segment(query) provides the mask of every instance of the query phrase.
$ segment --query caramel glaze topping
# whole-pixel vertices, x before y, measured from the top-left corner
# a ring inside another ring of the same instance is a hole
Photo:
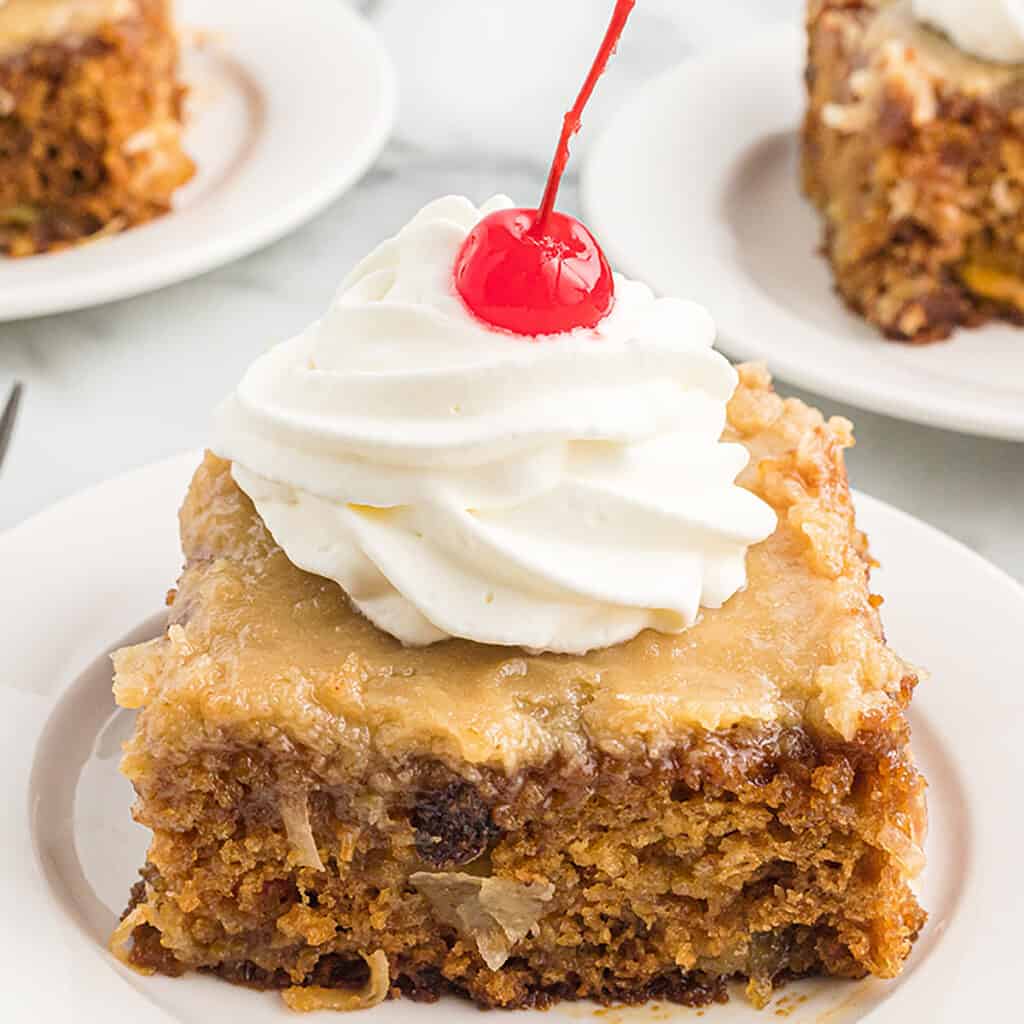
[[[103,25],[133,16],[137,11],[136,0],[0,0],[0,56],[10,55],[34,45],[56,42],[90,35]]]
[[[145,709],[127,755],[152,759],[177,751],[242,743],[298,746],[346,771],[376,755],[392,761],[423,755],[465,768],[476,765],[510,773],[560,757],[571,763],[593,752],[629,759],[662,756],[692,730],[799,726],[827,741],[848,739],[903,701],[914,674],[885,645],[878,613],[869,593],[866,541],[855,525],[841,450],[852,443],[849,424],[774,394],[764,368],[746,365],[730,409],[726,436],[748,446],[752,461],[740,480],[776,508],[780,524],[774,535],[748,553],[748,586],[720,609],[706,609],[697,625],[676,637],[647,631],[630,642],[579,657],[543,654],[453,640],[418,649],[405,648],[354,611],[337,584],[301,571],[289,563],[231,477],[228,464],[209,454],[198,469],[180,515],[186,562],[165,637],[116,653],[116,698],[122,706]]]

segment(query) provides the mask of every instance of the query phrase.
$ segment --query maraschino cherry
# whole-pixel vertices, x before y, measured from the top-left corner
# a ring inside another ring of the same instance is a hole
[[[509,209],[497,211],[482,219],[466,238],[457,255],[454,272],[456,289],[469,309],[480,321],[523,336],[546,335],[593,327],[610,312],[614,301],[613,277],[606,258],[591,233],[578,220],[554,210],[555,199],[568,160],[570,139],[581,127],[581,115],[618,42],[636,0],[617,0],[606,35],[573,107],[564,117],[563,127],[539,209]]]

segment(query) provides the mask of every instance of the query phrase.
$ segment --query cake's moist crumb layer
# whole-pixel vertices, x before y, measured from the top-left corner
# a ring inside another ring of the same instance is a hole
[[[295,743],[328,760],[342,772],[371,758],[435,757],[470,778],[484,766],[510,773],[560,757],[568,766],[584,762],[595,751],[627,760],[664,756],[692,729],[715,731],[739,725],[801,726],[826,739],[848,739],[897,705],[914,674],[884,643],[878,612],[869,592],[866,542],[854,523],[842,452],[852,442],[846,421],[827,421],[799,401],[779,399],[763,369],[745,366],[729,412],[728,437],[747,445],[752,458],[740,481],[774,506],[780,522],[774,535],[748,552],[748,586],[719,609],[705,609],[698,625],[675,637],[647,631],[630,642],[575,658],[453,640],[418,649],[405,648],[355,611],[335,583],[297,569],[279,549],[222,461],[209,454],[198,470],[180,516],[187,565],[179,583],[166,636],[116,654],[116,697],[123,706],[143,708],[124,766],[135,779],[149,762],[219,746],[227,735],[277,748]]]
[[[384,953],[392,995],[432,1000],[445,991],[464,995],[485,1006],[542,1006],[562,998],[634,1003],[653,996],[693,1004],[724,998],[724,979],[745,977],[749,998],[763,1004],[780,978],[820,971],[844,977],[896,975],[924,918],[906,883],[920,865],[923,812],[922,782],[906,753],[906,726],[899,715],[851,743],[822,747],[800,730],[697,735],[661,764],[627,764],[605,757],[581,775],[557,764],[513,778],[488,771],[472,789],[437,762],[409,762],[385,778],[354,780],[348,788],[324,784],[316,757],[274,755],[261,747],[209,754],[202,764],[164,764],[139,781],[138,820],[155,831],[149,861],[133,894],[129,962],[173,975],[198,968],[257,987],[365,990],[369,978],[363,957]],[[308,798],[310,829],[323,869],[300,867],[277,810],[296,787]],[[487,846],[464,848],[441,870],[425,839],[477,831],[483,807]],[[423,879],[436,879],[454,902],[440,902]]]
[[[945,337],[958,325],[977,325],[994,316],[1018,322],[1024,317],[1024,80],[1022,68],[974,59],[914,18],[909,0],[808,0],[808,106],[803,133],[803,185],[824,218],[824,250],[832,266],[837,290],[850,305],[891,338],[922,343]]]
[[[168,0],[83,0],[71,4],[50,0],[13,0],[0,6],[0,253],[21,256],[64,246],[141,223],[168,210],[173,192],[193,175],[193,164],[181,148],[183,89],[177,80],[178,48]]]

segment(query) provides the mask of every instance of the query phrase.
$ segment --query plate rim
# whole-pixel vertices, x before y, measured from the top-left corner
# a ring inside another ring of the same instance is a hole
[[[365,54],[378,102],[372,121],[348,152],[348,158],[322,174],[319,185],[270,207],[266,216],[236,228],[228,235],[176,247],[164,259],[132,264],[130,278],[90,266],[69,278],[61,257],[116,244],[118,239],[145,229],[147,225],[84,246],[25,258],[40,261],[38,267],[50,266],[51,283],[31,282],[32,288],[19,299],[18,284],[3,286],[3,263],[21,263],[0,257],[0,324],[80,310],[139,296],[195,278],[268,246],[301,226],[348,190],[370,169],[392,134],[398,111],[397,73],[391,58],[370,22],[352,5],[334,0],[302,0],[307,8],[317,7],[317,19],[306,19],[315,26],[333,22]],[[244,16],[251,26],[254,15],[262,14],[267,32],[272,29],[271,10],[233,0],[214,0],[236,20]],[[180,9],[176,17],[179,28],[196,19]],[[179,212],[173,209],[147,226],[156,226],[175,217]],[[229,44],[223,48],[229,58],[233,57]]]
[[[791,63],[794,83],[803,64],[790,58],[803,52],[804,31],[792,25],[770,27],[754,41],[716,52],[689,57],[645,82],[618,108],[585,156],[580,177],[580,199],[589,223],[615,265],[649,283],[662,294],[679,294],[672,270],[663,271],[630,240],[621,238],[622,214],[609,199],[627,152],[631,163],[648,159],[653,118],[643,118],[640,112],[655,107],[662,111],[673,108],[672,99],[689,79],[706,87],[712,79],[757,74],[777,86],[776,65],[782,57]],[[772,338],[781,333],[767,325],[758,330],[745,329],[743,314],[730,315],[729,309],[743,306],[740,300],[715,310],[719,348],[737,358],[766,362],[778,378],[822,396],[897,419],[970,435],[1024,442],[1024,402],[1017,412],[955,395],[937,395],[922,388],[911,391],[886,383],[884,371],[869,380],[865,373],[833,375],[810,360],[772,345]],[[727,286],[736,294],[766,305],[762,294],[727,266],[718,271],[723,292]],[[729,153],[742,152],[769,134],[766,125],[747,125],[735,132]],[[796,314],[776,307],[774,322],[779,327],[808,324]],[[718,257],[719,240],[710,234],[693,244],[707,243],[711,258]],[[690,124],[709,124],[708,105],[700,105]],[[722,199],[725,175],[714,180],[714,200]],[[805,329],[823,334],[825,329],[809,326]],[[711,215],[704,208],[700,212],[710,223]],[[798,123],[790,122],[790,131],[798,131]],[[700,293],[686,296],[702,301]],[[696,216],[688,228],[700,223]]]

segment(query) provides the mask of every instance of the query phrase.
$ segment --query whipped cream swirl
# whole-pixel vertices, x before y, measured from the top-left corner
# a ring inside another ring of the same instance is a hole
[[[1024,0],[912,0],[914,14],[921,20],[943,32],[961,49],[985,59],[1004,62],[1024,62]]]
[[[369,620],[410,646],[452,638],[577,654],[630,639],[646,627],[673,634],[694,623],[702,605],[718,607],[745,584],[745,550],[772,532],[777,521],[771,508],[733,482],[748,460],[744,447],[719,442],[736,377],[728,362],[713,350],[714,326],[702,307],[676,299],[656,299],[645,285],[616,276],[616,305],[595,329],[527,339],[490,328],[469,313],[453,288],[453,266],[459,246],[480,217],[511,202],[499,196],[479,210],[464,198],[448,197],[429,204],[395,237],[383,243],[350,274],[323,320],[257,359],[217,414],[214,450],[232,461],[234,477],[293,564],[338,582]]]

